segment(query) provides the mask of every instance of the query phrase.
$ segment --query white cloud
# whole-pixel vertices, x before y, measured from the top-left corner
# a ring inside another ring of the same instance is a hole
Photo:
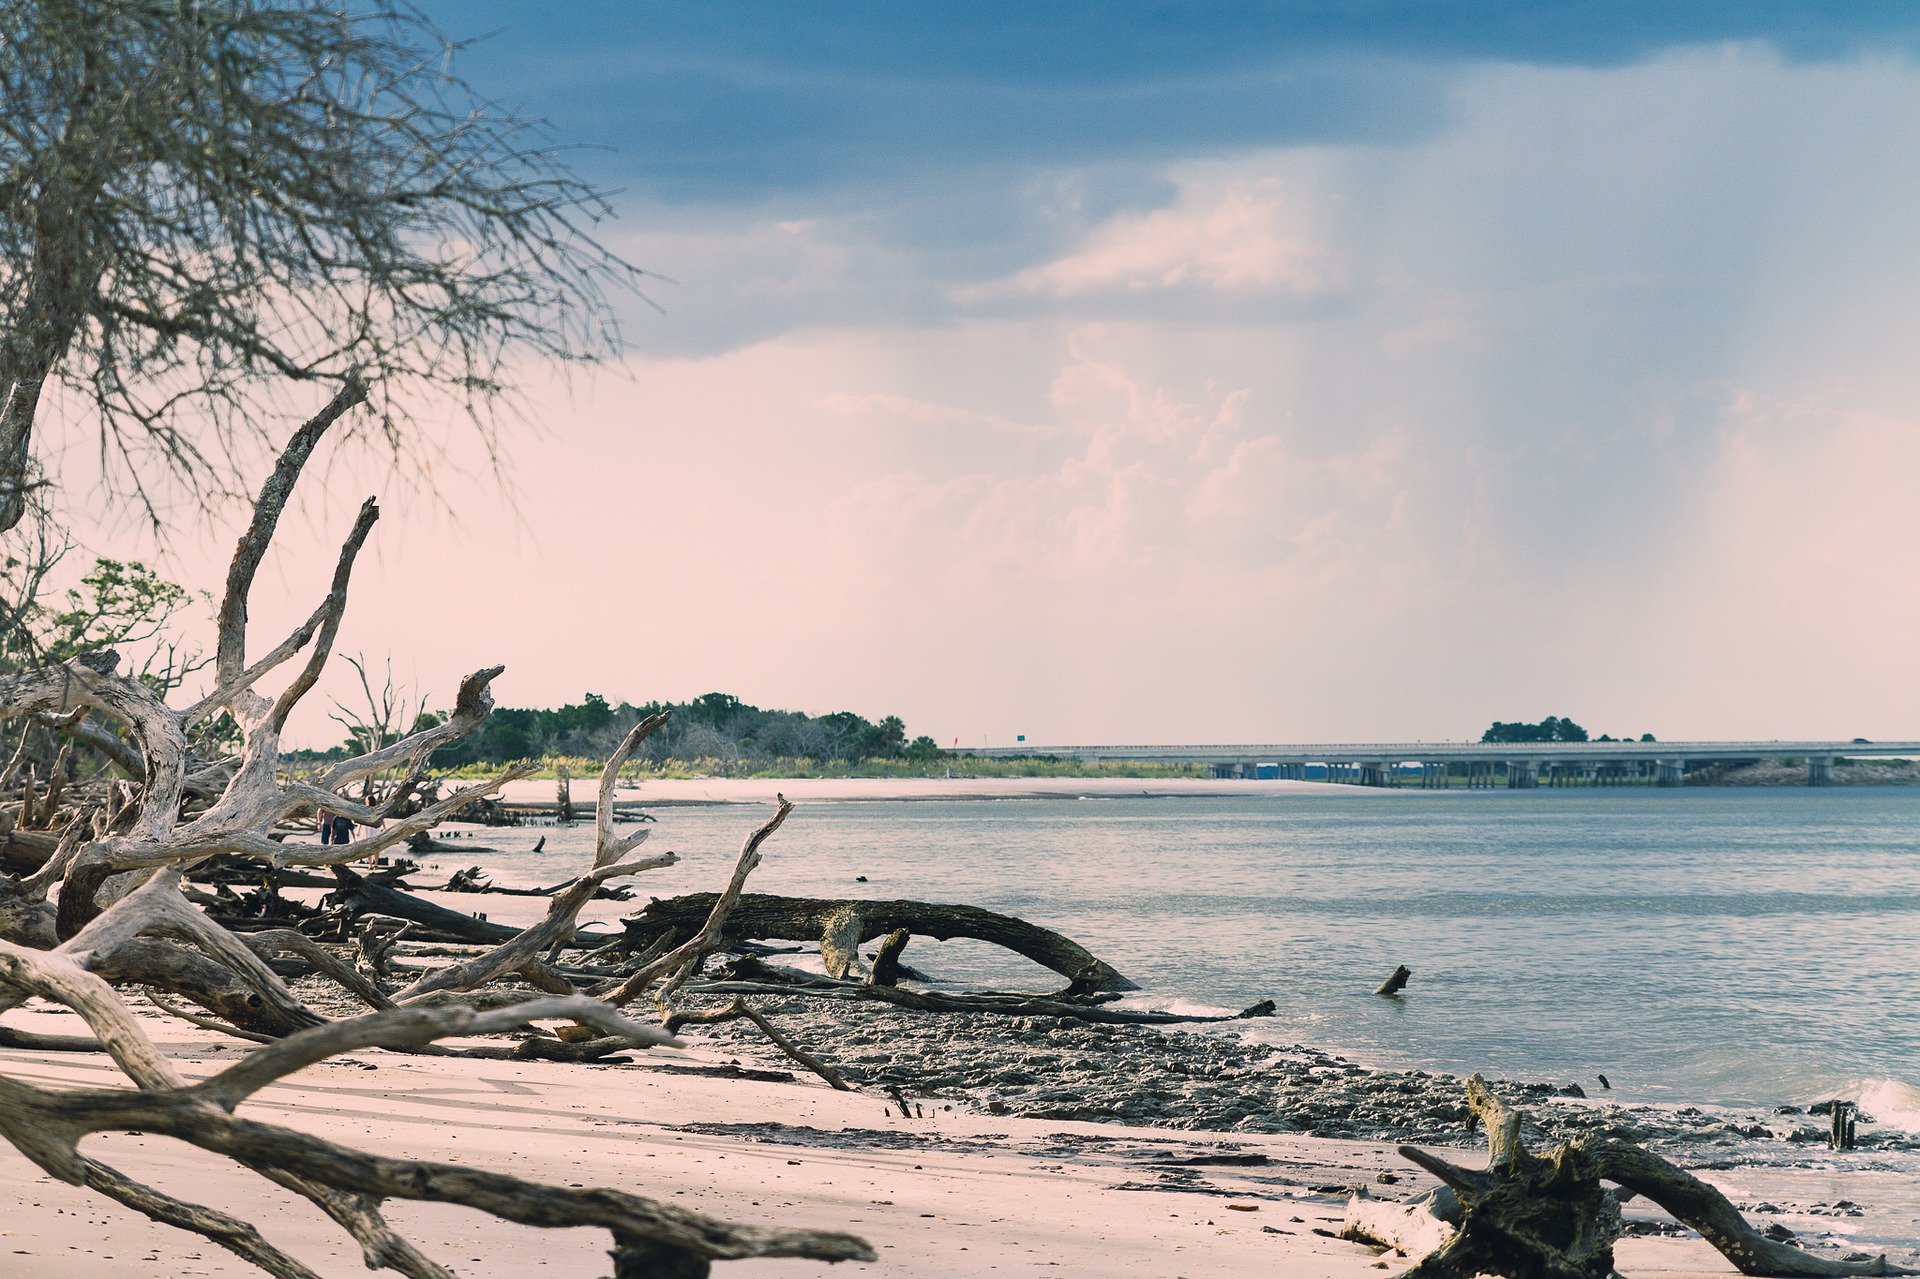
[[[1297,209],[1286,200],[1283,185],[1272,177],[1219,183],[1187,182],[1173,207],[1115,216],[1097,227],[1070,253],[1002,280],[959,291],[965,302],[1027,295],[1064,299],[1113,294],[1137,294],[1179,290],[1311,293],[1322,292],[1334,283],[1334,269]]]

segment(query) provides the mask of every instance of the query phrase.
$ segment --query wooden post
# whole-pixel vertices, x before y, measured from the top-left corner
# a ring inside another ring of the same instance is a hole
[[[1855,1149],[1855,1122],[1854,1117],[1855,1103],[1848,1101],[1834,1100],[1831,1105],[1829,1145],[1833,1150]]]
[[[557,765],[556,770],[556,820],[562,824],[570,824],[575,820],[570,793],[570,774],[566,765]]]

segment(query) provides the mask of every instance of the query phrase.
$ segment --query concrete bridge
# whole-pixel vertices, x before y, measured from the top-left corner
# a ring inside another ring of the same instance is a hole
[[[1400,785],[1404,779],[1427,788],[1450,786],[1532,788],[1542,785],[1681,785],[1688,772],[1774,760],[1804,762],[1809,786],[1830,784],[1836,758],[1920,758],[1920,741],[1882,742],[1839,741],[1441,743],[1425,742],[1319,744],[1029,746],[962,749],[960,753],[992,758],[1043,757],[1088,762],[1112,761],[1205,764],[1216,777],[1306,780],[1311,768],[1330,781],[1379,786]]]

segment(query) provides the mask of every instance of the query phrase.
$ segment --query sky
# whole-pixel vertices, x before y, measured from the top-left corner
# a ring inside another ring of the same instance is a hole
[[[607,242],[668,281],[621,305],[630,354],[617,367],[569,378],[527,366],[527,423],[508,432],[511,493],[483,476],[438,475],[444,506],[394,494],[359,572],[343,641],[442,706],[465,671],[505,661],[498,696],[512,706],[730,692],[760,706],[895,715],[944,744],[1413,740],[1475,738],[1489,721],[1567,715],[1600,732],[1681,738],[1920,737],[1920,571],[1920,63],[1920,11],[1907,4],[585,4],[432,1],[468,78],[499,101],[545,119],[583,173],[616,192]],[[358,500],[383,478],[336,473],[287,531],[254,601],[259,646],[312,608]],[[174,542],[164,566],[188,585],[217,589],[233,534],[217,527]],[[337,737],[317,708],[295,736]]]

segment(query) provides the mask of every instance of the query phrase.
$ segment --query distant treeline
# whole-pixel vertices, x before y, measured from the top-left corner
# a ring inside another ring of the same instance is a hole
[[[550,710],[499,707],[466,739],[433,755],[433,765],[446,768],[557,756],[605,759],[641,717],[671,709],[674,717],[644,743],[635,758],[657,762],[704,760],[736,761],[905,759],[930,761],[943,753],[930,736],[907,739],[903,720],[893,715],[874,722],[850,711],[813,716],[800,712],[761,709],[717,691],[684,702],[612,703],[600,695],[587,693],[581,702]]]
[[[1590,738],[1588,730],[1569,718],[1549,716],[1536,723],[1495,721],[1482,735],[1481,742],[1488,743],[1570,742],[1634,740],[1630,738],[1618,739],[1604,733],[1599,738]],[[1638,740],[1645,742],[1656,741],[1654,734],[1642,734]]]

